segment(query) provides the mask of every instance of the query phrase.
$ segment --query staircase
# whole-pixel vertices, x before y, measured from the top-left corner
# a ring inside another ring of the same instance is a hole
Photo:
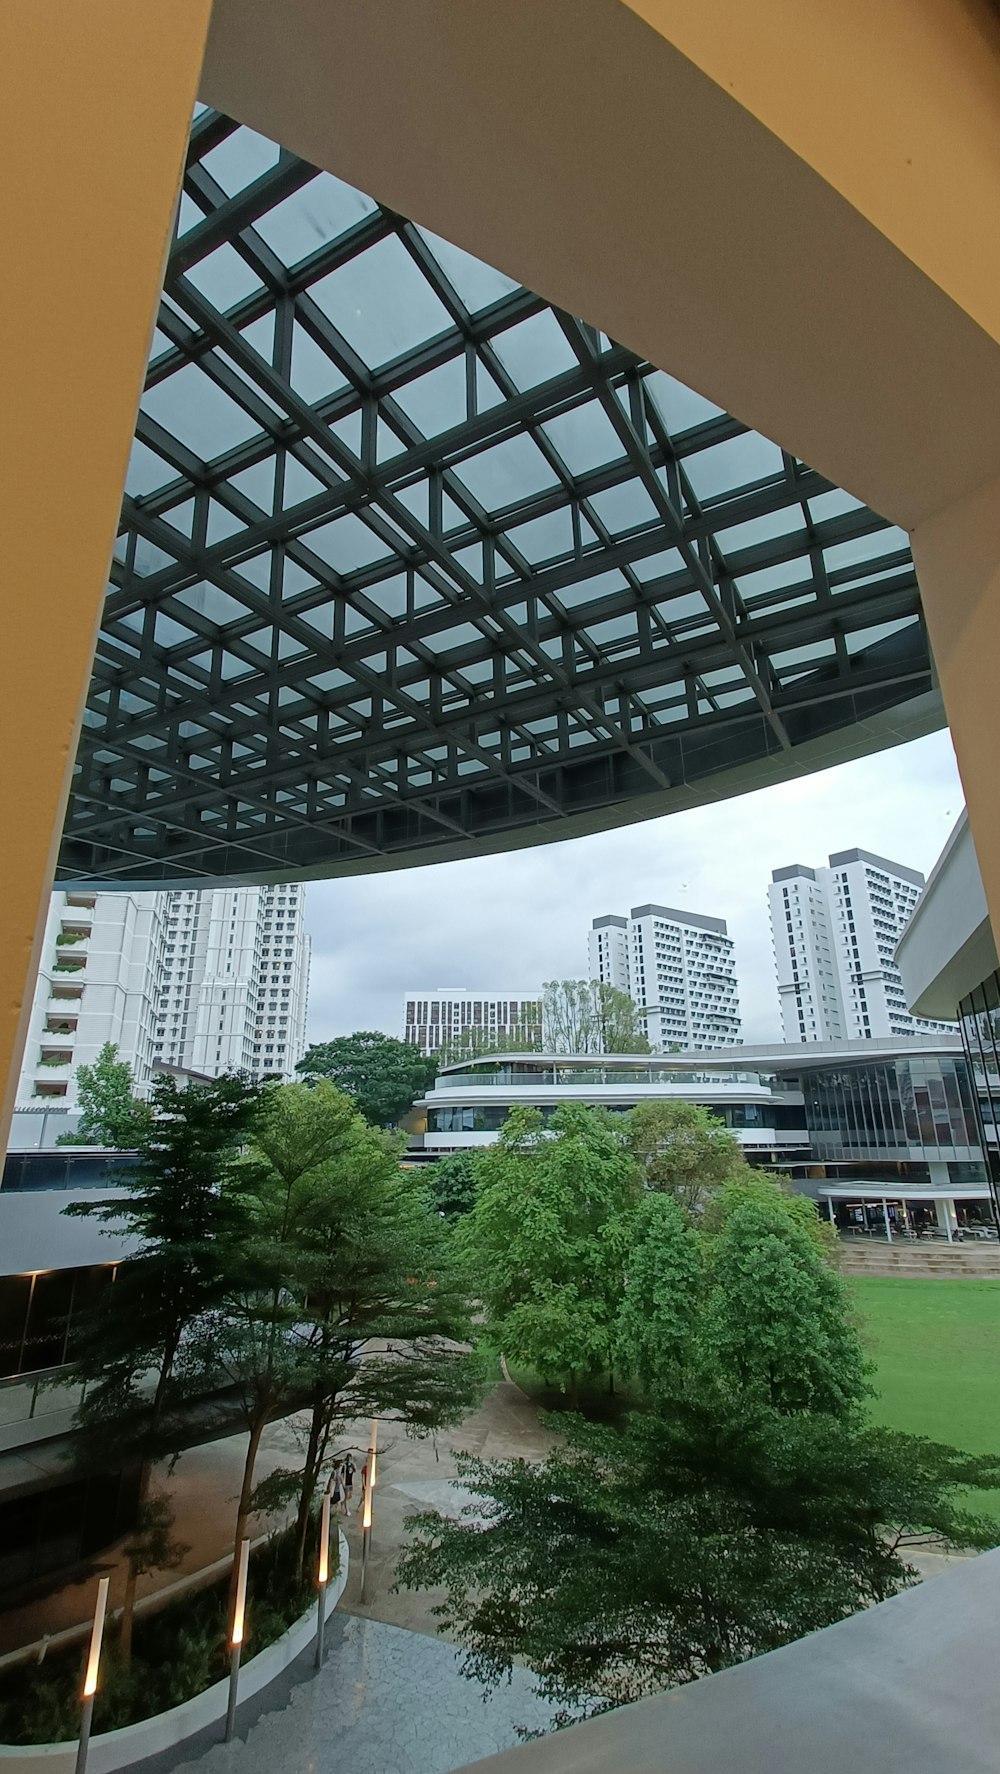
[[[842,1242],[840,1269],[847,1276],[869,1275],[911,1277],[940,1276],[954,1278],[965,1277],[1000,1278],[1000,1245],[958,1244],[953,1245],[904,1241],[862,1243],[859,1239]]]

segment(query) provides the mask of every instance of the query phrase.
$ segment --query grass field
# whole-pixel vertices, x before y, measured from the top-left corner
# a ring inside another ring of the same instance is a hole
[[[866,1277],[849,1279],[865,1343],[877,1369],[874,1381],[878,1394],[872,1401],[872,1416],[886,1425],[926,1436],[976,1453],[1000,1450],[1000,1280]],[[1000,1517],[1000,1493],[985,1493],[972,1504]]]

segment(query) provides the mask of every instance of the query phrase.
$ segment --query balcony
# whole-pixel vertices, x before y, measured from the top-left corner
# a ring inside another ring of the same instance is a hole
[[[76,1033],[78,1025],[78,1018],[74,1015],[48,1012],[45,1019],[44,1030],[45,1034],[70,1036]]]
[[[63,923],[56,937],[57,949],[75,945],[88,939],[92,933],[92,925],[69,924]]]
[[[58,1067],[71,1065],[73,1056],[71,1049],[55,1048],[42,1048],[39,1065],[46,1067]]]
[[[86,955],[72,956],[59,954],[51,970],[55,973],[62,973],[79,974],[86,971]]]

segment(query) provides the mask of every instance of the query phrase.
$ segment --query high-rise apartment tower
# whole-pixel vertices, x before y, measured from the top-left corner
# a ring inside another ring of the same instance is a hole
[[[105,1042],[113,1043],[130,1066],[140,1091],[148,1086],[157,1059],[208,1076],[239,1068],[256,1077],[275,1075],[290,1079],[304,1050],[310,944],[303,930],[303,887],[295,885],[136,893],[60,891],[52,895],[17,1096],[18,1108],[77,1109],[77,1067],[93,1063]]]
[[[130,1063],[138,1085],[148,1084],[156,1051],[156,1022],[165,946],[163,895],[155,893],[56,891],[51,897],[16,1100],[19,1108],[76,1109],[76,1073],[80,1064],[93,1064],[105,1043],[112,1042]]]
[[[628,992],[637,1005],[647,1038],[655,1051],[689,1047],[707,1049],[739,1044],[742,1038],[733,944],[723,920],[651,904],[632,908],[629,917],[607,915],[594,919],[589,937],[590,978]]]
[[[893,953],[918,901],[925,879],[919,872],[858,848],[830,855],[827,868],[797,864],[775,870],[768,890],[770,917],[784,1040],[792,1042],[888,1037],[950,1029],[952,1025],[914,1017],[908,1009]]]
[[[303,929],[304,887],[296,885],[220,888],[208,891],[171,890],[161,895],[165,928],[164,966],[155,1046],[157,1057],[194,1071],[213,1075],[240,1069],[255,1077],[277,1075],[290,1080],[305,1049],[305,1027],[308,1002],[309,940]]]

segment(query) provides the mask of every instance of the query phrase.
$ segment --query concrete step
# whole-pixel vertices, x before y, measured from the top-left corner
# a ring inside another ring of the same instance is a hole
[[[970,1276],[985,1278],[1000,1278],[1000,1246],[934,1246],[927,1248],[908,1243],[897,1245],[874,1245],[846,1244],[842,1246],[841,1271],[847,1275]]]

